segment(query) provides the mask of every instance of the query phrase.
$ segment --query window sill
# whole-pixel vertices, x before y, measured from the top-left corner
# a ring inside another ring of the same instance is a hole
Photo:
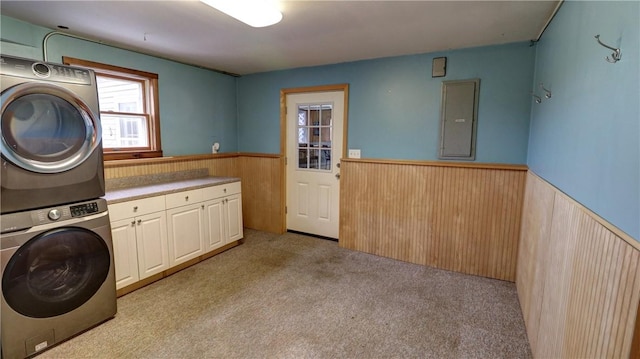
[[[103,155],[104,161],[133,159],[158,158],[163,156],[162,151],[147,151],[127,152],[123,151],[121,152],[105,152]]]

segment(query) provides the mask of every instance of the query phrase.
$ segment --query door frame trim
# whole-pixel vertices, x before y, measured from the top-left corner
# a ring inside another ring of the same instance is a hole
[[[344,96],[343,131],[342,152],[340,159],[344,158],[347,152],[348,126],[348,110],[349,84],[338,84],[280,89],[280,163],[281,181],[280,185],[281,199],[281,216],[282,220],[281,227],[281,233],[285,233],[287,229],[287,217],[285,209],[287,201],[287,177],[285,160],[286,162],[287,145],[286,147],[287,139],[287,110],[286,106],[287,102],[287,96],[291,94],[325,92],[342,91]]]

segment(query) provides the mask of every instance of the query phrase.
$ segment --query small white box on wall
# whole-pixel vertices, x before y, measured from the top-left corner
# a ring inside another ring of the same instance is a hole
[[[433,58],[432,65],[432,77],[445,77],[446,75],[446,66],[447,58],[445,57],[435,57],[437,58]]]

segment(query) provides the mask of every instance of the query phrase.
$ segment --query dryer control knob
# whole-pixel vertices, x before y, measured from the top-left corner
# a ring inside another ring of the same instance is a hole
[[[48,216],[50,219],[55,221],[61,218],[61,213],[58,209],[54,209],[50,211],[49,210]]]

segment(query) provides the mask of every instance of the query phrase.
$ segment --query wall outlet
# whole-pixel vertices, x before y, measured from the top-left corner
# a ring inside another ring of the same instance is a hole
[[[359,149],[349,149],[348,152],[348,158],[361,158],[361,150]]]

